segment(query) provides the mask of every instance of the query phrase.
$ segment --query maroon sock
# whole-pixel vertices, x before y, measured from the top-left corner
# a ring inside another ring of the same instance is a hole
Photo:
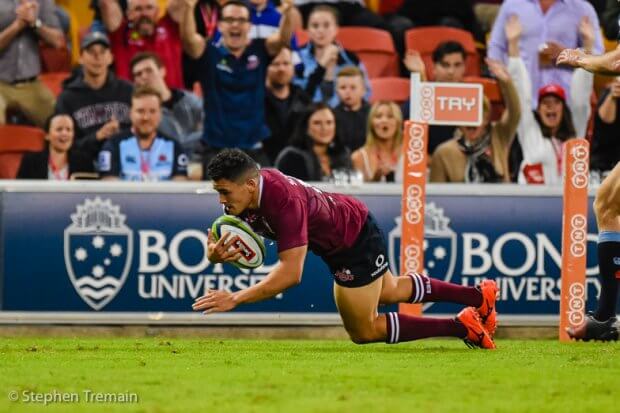
[[[408,275],[412,281],[412,293],[409,303],[434,302],[449,302],[478,307],[482,304],[482,295],[478,288],[459,285],[443,281],[417,273],[409,273]]]
[[[432,337],[454,337],[463,338],[467,336],[467,331],[463,324],[453,319],[444,319],[412,316],[394,312],[386,313],[387,331],[386,343],[391,344]]]

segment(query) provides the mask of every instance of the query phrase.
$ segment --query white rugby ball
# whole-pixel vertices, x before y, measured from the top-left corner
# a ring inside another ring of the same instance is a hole
[[[211,230],[216,240],[219,240],[225,233],[230,232],[229,240],[235,238],[233,248],[241,247],[241,258],[232,264],[240,268],[249,269],[257,268],[263,264],[265,255],[265,246],[262,238],[255,233],[248,224],[239,218],[231,215],[222,215],[213,222]]]

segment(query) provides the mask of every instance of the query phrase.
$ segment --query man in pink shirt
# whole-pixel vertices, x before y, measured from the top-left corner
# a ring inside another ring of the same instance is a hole
[[[103,22],[108,32],[115,61],[117,76],[123,79],[131,80],[130,62],[133,56],[139,52],[152,52],[158,54],[166,69],[166,83],[169,88],[184,88],[181,57],[182,53],[178,22],[180,20],[181,0],[170,0],[166,14],[158,21],[159,11],[157,0],[128,0],[125,16],[117,0],[99,0]]]
[[[437,280],[422,274],[412,273],[397,277],[390,273],[384,237],[366,206],[353,196],[325,192],[302,181],[285,175],[274,169],[259,169],[254,161],[242,151],[228,148],[215,156],[207,168],[207,172],[220,196],[225,212],[243,218],[258,234],[277,241],[279,261],[273,270],[260,282],[246,289],[234,292],[212,290],[195,301],[192,309],[206,313],[230,311],[240,304],[260,301],[273,297],[300,282],[306,255],[309,249],[323,259],[334,276],[334,298],[345,327],[352,341],[358,344],[383,341],[390,344],[430,337],[447,336],[462,338],[468,345],[489,349],[495,348],[492,338],[496,325],[495,299],[498,290],[494,281],[486,280],[477,287],[466,287]],[[378,314],[378,304],[447,301],[468,306],[453,319],[418,317],[396,312]],[[235,240],[226,233],[216,242],[209,233],[208,256],[210,262],[232,262],[239,258],[240,250],[232,247]]]

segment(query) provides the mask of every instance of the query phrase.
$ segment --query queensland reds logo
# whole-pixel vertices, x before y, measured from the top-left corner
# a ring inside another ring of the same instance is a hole
[[[435,278],[450,281],[456,267],[457,253],[457,234],[449,227],[450,219],[444,215],[443,208],[439,207],[434,202],[426,203],[424,221],[425,240],[415,240],[402,252],[406,257],[404,265],[407,272],[421,272]],[[396,226],[388,233],[388,251],[391,271],[395,274],[400,273],[398,266],[401,246],[402,222],[400,217],[395,217]],[[421,269],[421,258],[424,253],[424,265]],[[425,303],[424,309],[428,308],[434,303]]]
[[[567,311],[569,323],[574,326],[578,326],[582,324],[584,320],[585,298],[585,288],[583,284],[577,282],[570,285],[569,290],[569,294],[568,311]]]
[[[572,153],[574,160],[571,166],[572,172],[573,174],[571,180],[572,183],[575,188],[584,188],[587,186],[589,181],[588,176],[588,152],[587,148],[583,145],[573,147]]]

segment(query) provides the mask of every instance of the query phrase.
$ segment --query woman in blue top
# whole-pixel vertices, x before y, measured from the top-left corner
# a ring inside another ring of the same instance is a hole
[[[321,5],[313,9],[308,19],[307,29],[310,40],[300,51],[300,55],[303,66],[297,70],[295,83],[305,89],[305,84],[310,76],[317,68],[324,71],[323,80],[315,92],[312,101],[326,103],[334,108],[339,102],[335,87],[335,80],[339,71],[344,67],[353,65],[359,67],[363,71],[367,94],[364,98],[368,99],[370,95],[370,86],[365,68],[356,54],[345,49],[335,41],[338,31],[338,13],[333,7]]]

